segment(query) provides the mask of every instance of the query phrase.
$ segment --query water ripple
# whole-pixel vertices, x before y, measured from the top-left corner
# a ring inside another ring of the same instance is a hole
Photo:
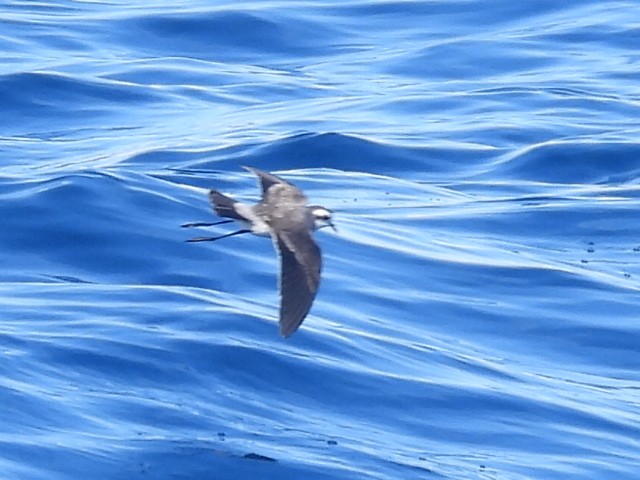
[[[0,469],[6,478],[36,479],[97,478],[487,478],[637,478],[640,427],[638,296],[640,264],[637,62],[637,7],[612,1],[563,4],[556,2],[243,2],[221,6],[198,0],[136,4],[116,2],[12,2],[0,6],[0,100],[3,106],[0,141],[0,305],[0,400],[6,411],[0,422]],[[284,342],[277,334],[277,258],[270,241],[249,236],[208,244],[190,244],[182,223],[215,219],[205,192],[213,187],[249,202],[259,198],[254,179],[241,165],[276,171],[303,188],[311,201],[334,209],[338,233],[321,230],[315,235],[324,253],[323,283],[310,315],[294,337]]]

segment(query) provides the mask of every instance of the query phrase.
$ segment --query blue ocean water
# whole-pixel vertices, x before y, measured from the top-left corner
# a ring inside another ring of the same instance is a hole
[[[0,3],[0,455],[1,479],[475,479],[640,479],[640,89],[640,4],[630,1],[336,1],[25,1]],[[315,234],[325,256],[322,286],[310,315],[295,336],[283,341],[277,331],[277,259],[270,241],[248,236],[207,244],[184,243],[194,232],[179,228],[184,222],[216,220],[205,194],[212,187],[248,201],[258,198],[255,181],[242,164],[274,171],[303,188],[312,201],[334,209],[337,234],[325,229]]]

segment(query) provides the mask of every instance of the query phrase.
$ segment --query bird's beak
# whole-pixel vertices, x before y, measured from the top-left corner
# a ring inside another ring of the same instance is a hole
[[[337,233],[337,230],[334,224],[332,223],[334,222],[329,221],[327,222],[330,227],[331,227],[333,231]]]

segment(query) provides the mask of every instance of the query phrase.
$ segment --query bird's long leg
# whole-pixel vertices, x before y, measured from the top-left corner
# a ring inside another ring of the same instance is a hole
[[[231,233],[215,237],[198,237],[191,239],[187,240],[187,242],[195,242],[214,241],[233,236],[242,234],[249,233],[252,231],[248,229],[243,229]]]
[[[234,221],[232,220],[221,220],[223,221],[213,222],[198,222],[186,223],[181,225],[182,228],[203,227],[220,225],[230,223]]]

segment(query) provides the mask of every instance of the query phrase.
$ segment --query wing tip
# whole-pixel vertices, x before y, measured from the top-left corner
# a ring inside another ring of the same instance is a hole
[[[254,167],[243,165],[240,167],[244,169],[249,172],[250,172],[259,177],[263,174],[267,172],[264,172],[264,171]]]
[[[289,338],[297,331],[300,324],[293,326],[295,327],[287,326],[283,325],[281,322],[279,330],[280,334],[284,339],[288,339]]]
[[[281,329],[280,330],[280,334],[282,338],[286,340],[287,339],[291,337],[291,335],[295,332],[286,332]]]
[[[281,309],[279,321],[279,332],[282,337],[286,339],[292,336],[299,328],[302,324],[308,312],[303,312],[291,314],[291,312],[288,314],[282,311]],[[300,313],[305,313],[301,315]]]

